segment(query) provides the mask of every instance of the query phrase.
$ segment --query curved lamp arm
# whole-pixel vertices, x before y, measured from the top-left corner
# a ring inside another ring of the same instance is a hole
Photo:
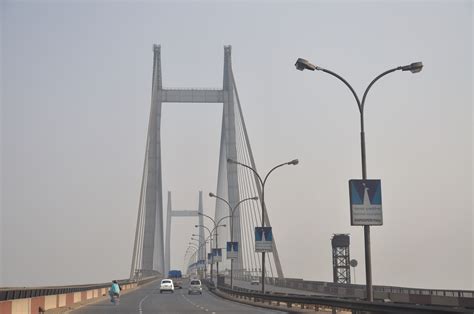
[[[251,167],[247,165],[231,159],[229,158],[228,157],[227,162],[237,164],[249,169],[256,175],[262,185],[263,185],[263,181],[260,176],[256,171],[256,170]]]
[[[286,165],[296,165],[300,162],[299,161],[298,159],[294,159],[294,160],[280,164],[276,166],[269,171],[265,177],[264,182],[263,180],[263,184],[264,186],[269,176],[272,172],[278,168],[283,166]]]
[[[216,224],[216,223],[214,219],[207,215],[202,213],[198,212],[198,215],[201,215],[210,219],[214,224],[215,226]]]

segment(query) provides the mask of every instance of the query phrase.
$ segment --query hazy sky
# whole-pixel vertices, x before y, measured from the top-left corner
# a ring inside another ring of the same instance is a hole
[[[333,280],[330,239],[333,233],[351,233],[351,258],[358,258],[357,283],[364,283],[363,228],[350,226],[348,180],[361,177],[358,109],[351,93],[340,81],[323,72],[298,72],[293,66],[298,57],[306,58],[345,77],[361,95],[373,77],[392,67],[422,60],[425,66],[421,73],[396,72],[375,83],[366,100],[366,130],[368,177],[382,179],[384,226],[372,228],[373,284],[474,290],[473,189],[472,75],[473,35],[473,1],[199,1],[151,2],[75,1],[61,2],[2,0],[1,7],[1,265],[0,287],[102,282],[129,276],[150,106],[153,44],[161,44],[164,87],[222,87],[224,45],[232,45],[233,70],[257,166],[262,173],[281,162],[299,157],[301,165],[278,170],[266,186],[266,200],[285,276],[328,281]],[[197,209],[199,189],[206,195],[216,190],[222,104],[164,104],[162,116],[163,192],[172,191],[174,209]],[[174,222],[171,267],[180,267],[195,220],[187,218]],[[214,202],[206,196],[204,200],[205,212],[213,216]]]

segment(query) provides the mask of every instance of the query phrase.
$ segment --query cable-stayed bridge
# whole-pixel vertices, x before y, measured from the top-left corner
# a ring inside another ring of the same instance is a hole
[[[270,218],[265,210],[263,184],[258,174],[232,69],[230,46],[224,46],[223,87],[212,89],[182,89],[164,88],[161,72],[161,47],[156,44],[153,48],[153,66],[152,95],[145,154],[130,274],[130,278],[119,281],[123,289],[120,306],[111,305],[107,297],[109,283],[104,283],[76,286],[20,288],[0,288],[0,313],[43,313],[48,310],[75,308],[80,305],[76,313],[131,313],[158,312],[170,313],[193,312],[223,312],[227,313],[256,312],[270,313],[295,311],[295,307],[315,311],[348,309],[356,313],[471,313],[474,309],[474,291],[424,289],[384,286],[373,286],[374,301],[366,301],[367,290],[365,285],[351,284],[349,266],[349,241],[346,235],[335,236],[332,240],[333,248],[334,283],[286,278],[279,258],[276,237],[271,238],[271,249],[262,260],[255,246],[255,228],[263,225],[271,226]],[[199,200],[196,209],[174,209],[170,191],[164,199],[162,181],[161,140],[161,114],[163,103],[221,103],[223,108],[216,192],[209,196],[218,198],[212,217],[204,215],[203,194],[199,192]],[[187,289],[177,290],[171,295],[160,295],[160,281],[170,271],[170,255],[183,252],[172,252],[170,244],[173,220],[181,217],[196,217],[195,224],[198,240],[194,250],[186,256],[186,270],[194,278],[201,278],[206,285],[200,298],[186,295]],[[225,249],[220,263],[208,263],[207,248],[225,248],[228,241],[239,243],[239,249],[234,259],[227,259]],[[236,304],[228,299],[246,301],[249,305]],[[209,276],[206,271],[215,265],[214,275]],[[294,160],[278,166],[296,164],[298,160]],[[264,309],[252,307],[257,304],[271,308]],[[265,280],[260,280],[260,273],[265,273]],[[219,264],[221,268],[221,276],[217,276]],[[227,299],[216,298],[212,293]]]
[[[198,211],[173,211],[171,205],[171,194],[168,192],[166,223],[163,209],[165,201],[162,194],[161,145],[161,117],[162,105],[168,103],[223,103],[223,108],[218,173],[216,194],[230,203],[217,201],[213,218],[215,222],[222,221],[222,225],[218,230],[219,237],[213,240],[217,247],[224,248],[230,239],[242,244],[237,257],[233,262],[235,276],[252,273],[262,269],[261,261],[255,252],[254,241],[254,228],[261,224],[261,202],[242,202],[232,213],[232,209],[242,200],[257,196],[261,198],[262,191],[255,174],[233,163],[229,163],[228,159],[237,161],[257,169],[253,155],[232,69],[231,56],[231,46],[224,47],[223,88],[209,89],[182,89],[164,88],[161,70],[161,46],[154,45],[152,97],[139,208],[131,270],[131,278],[136,274],[147,275],[157,272],[165,274],[170,270],[170,238],[172,217],[185,216],[198,216],[198,212],[202,212],[202,194]],[[273,236],[273,250],[265,261],[265,268],[271,277],[283,278],[283,272],[279,257],[275,238]],[[196,222],[199,226],[199,240],[204,241],[206,233],[202,214]],[[200,243],[196,260],[206,262],[205,247]],[[229,263],[224,255],[222,266],[230,268]],[[265,225],[270,226],[270,218],[265,214]],[[224,218],[230,216],[225,224]]]

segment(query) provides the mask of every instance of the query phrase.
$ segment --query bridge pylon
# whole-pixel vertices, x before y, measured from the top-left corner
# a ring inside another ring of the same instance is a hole
[[[130,277],[157,272],[164,274],[169,268],[170,248],[169,250],[170,228],[167,228],[167,235],[165,240],[164,235],[161,158],[161,109],[163,103],[223,103],[223,110],[217,185],[216,194],[227,200],[233,208],[242,199],[252,196],[261,196],[261,191],[256,178],[238,169],[236,164],[228,163],[227,159],[237,160],[256,168],[243,116],[232,70],[231,57],[231,46],[224,46],[223,88],[209,89],[177,89],[163,88],[161,70],[161,46],[154,45],[151,107],[150,112],[144,164],[132,261]],[[261,212],[260,205],[241,204],[233,213],[233,240],[239,242],[238,258],[233,262],[234,273],[244,277],[260,266],[254,249],[253,228],[261,223],[258,218]],[[277,251],[274,234],[273,241],[273,251],[267,261],[272,277],[284,278]],[[214,216],[216,221],[232,214],[227,205],[217,201]],[[230,239],[230,221],[226,228],[219,228],[218,247],[226,249],[225,242]],[[169,195],[167,225],[170,225],[171,199]],[[271,226],[267,213],[264,225]],[[199,203],[202,210],[202,196]],[[231,263],[222,262],[227,267]]]

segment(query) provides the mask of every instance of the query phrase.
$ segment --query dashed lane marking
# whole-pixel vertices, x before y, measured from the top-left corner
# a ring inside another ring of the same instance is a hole
[[[198,308],[199,308],[204,311],[206,312],[210,311],[208,309],[195,303],[192,301],[187,297],[184,294],[182,295],[185,300],[189,303],[193,305]],[[211,312],[214,314],[215,314],[215,312]]]

